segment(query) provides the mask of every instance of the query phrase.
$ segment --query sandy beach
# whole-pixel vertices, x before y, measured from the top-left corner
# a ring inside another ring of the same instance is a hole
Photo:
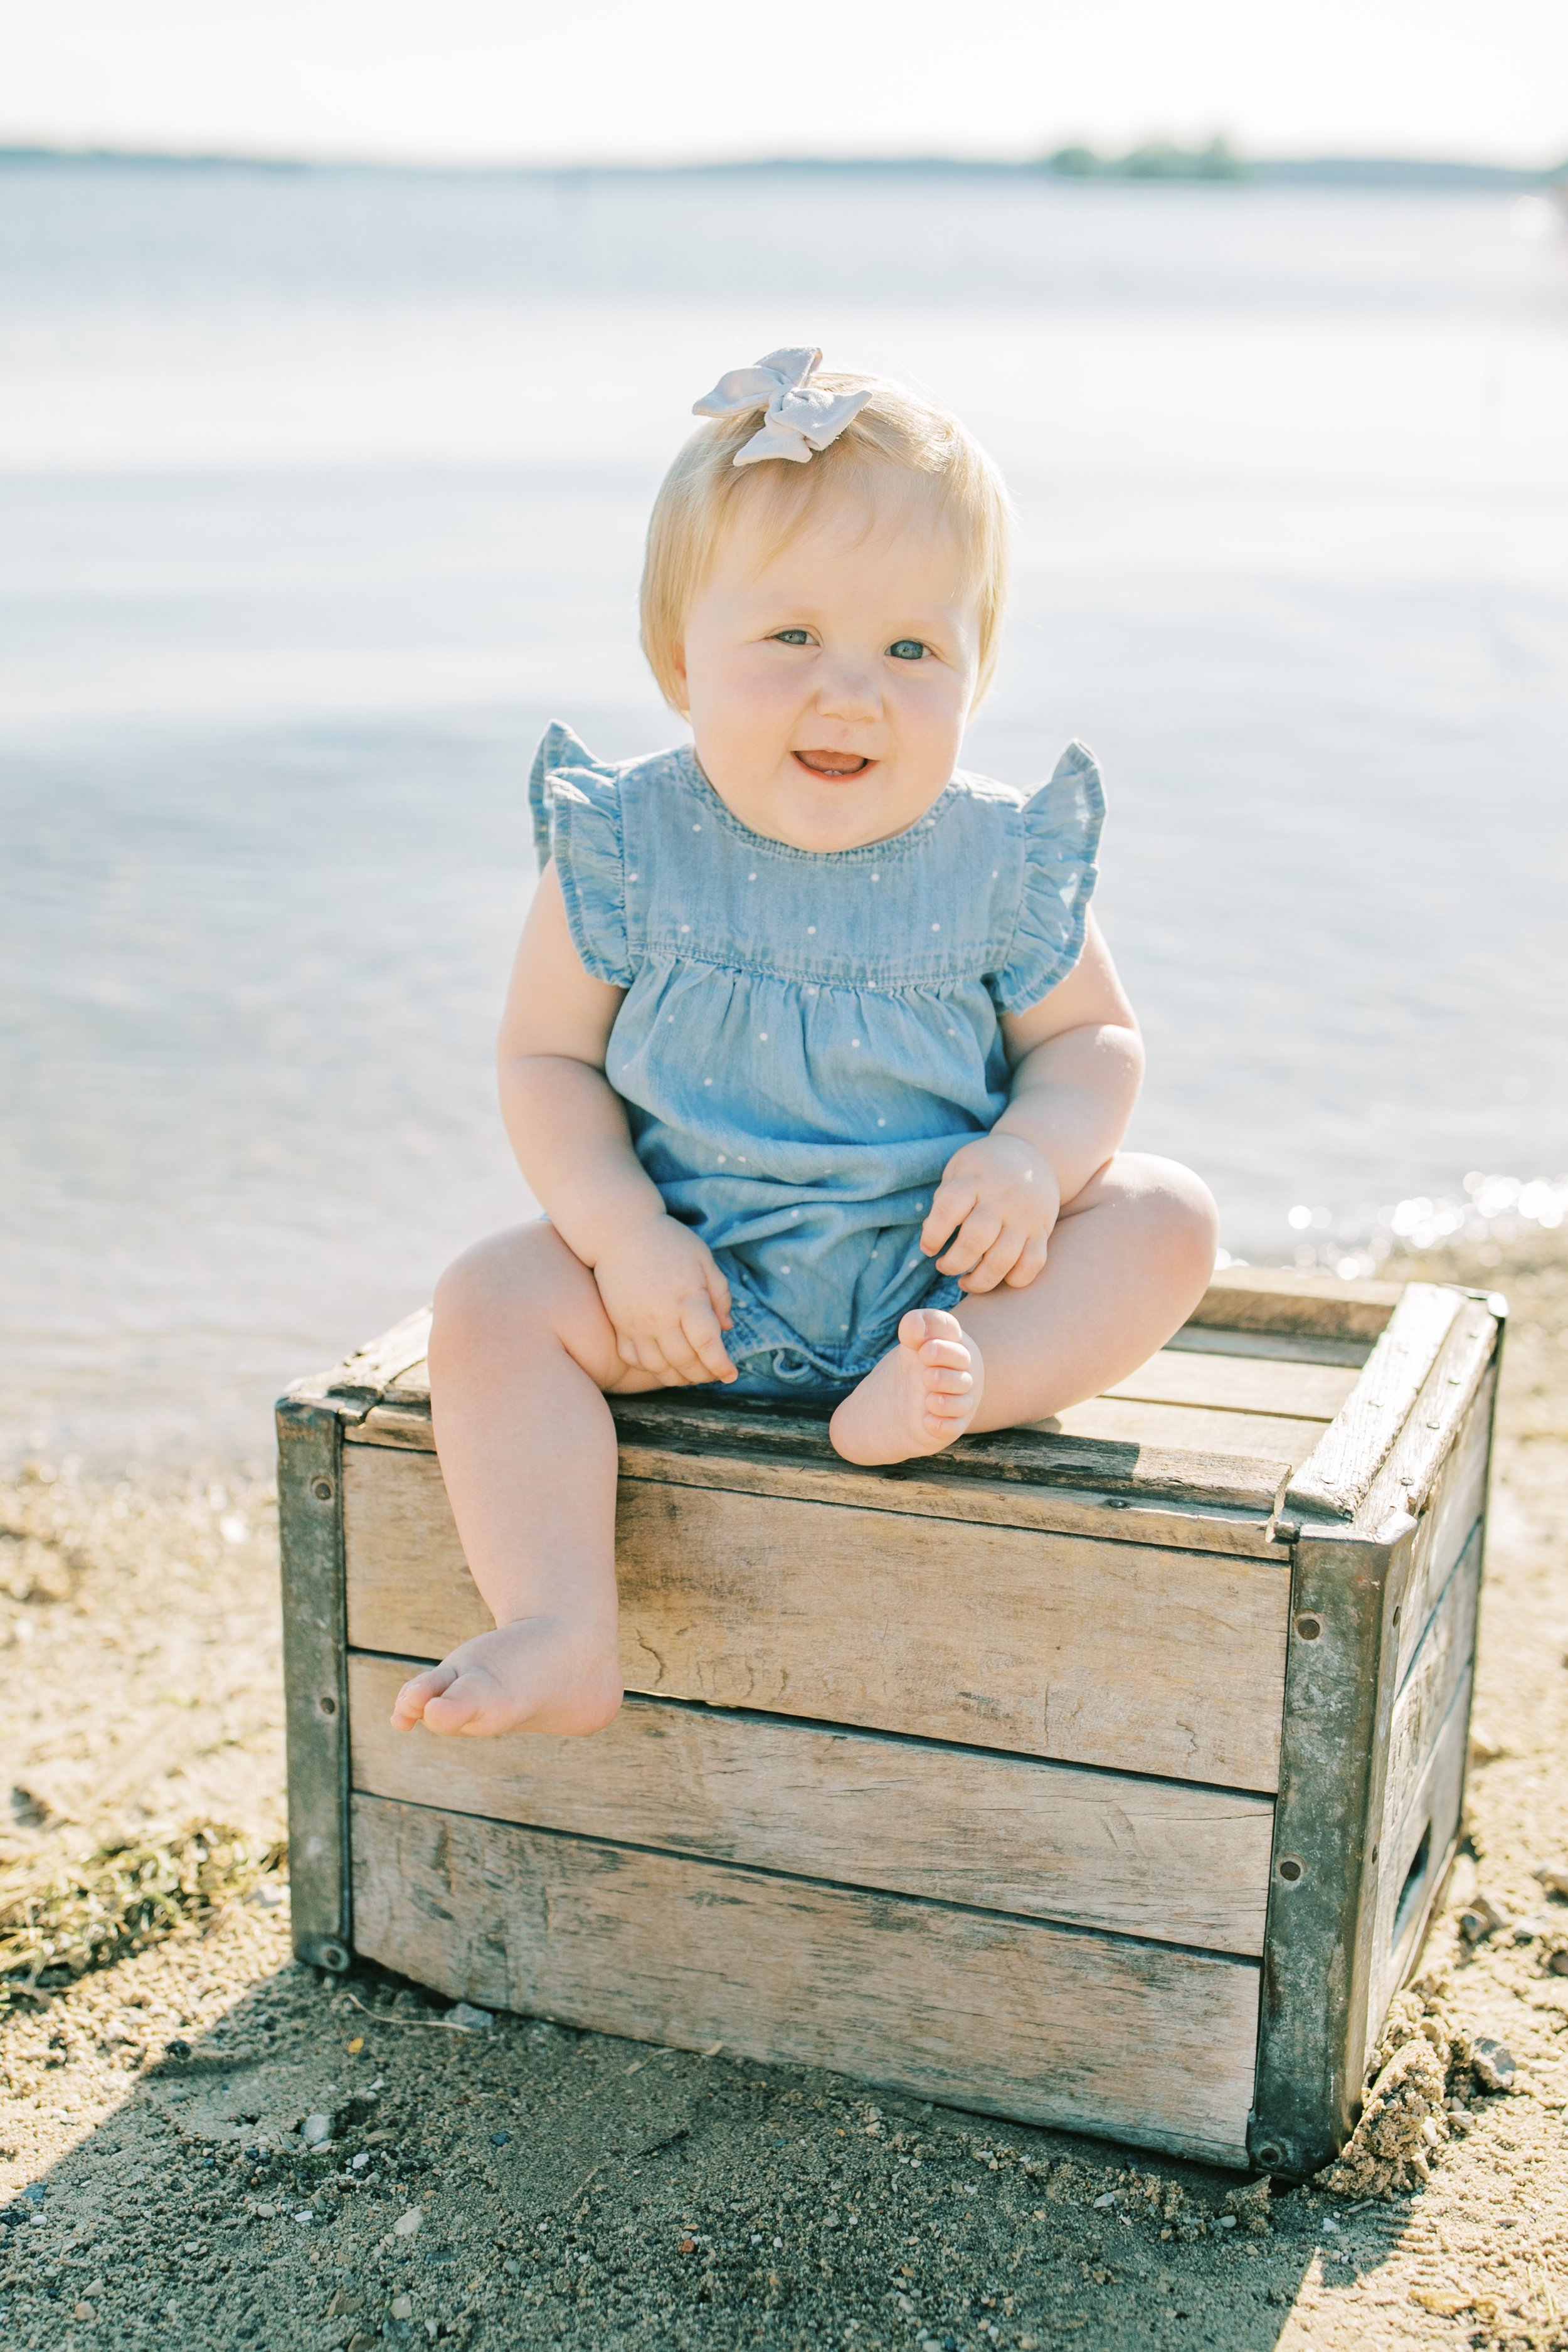
[[[291,1962],[285,1874],[274,1506],[263,1482],[86,1483],[38,1461],[0,1499],[0,1636],[8,1699],[0,1733],[0,1948],[36,1979],[0,2022],[0,2344],[64,2352],[121,2345],[366,2352],[376,2343],[603,2347],[1059,2347],[1439,2346],[1568,2348],[1568,1979],[1548,1966],[1568,1916],[1532,1874],[1568,1860],[1568,1248],[1546,1237],[1402,1268],[1502,1288],[1511,1301],[1476,1712],[1484,1756],[1470,1776],[1471,1842],[1424,1956],[1460,2032],[1501,2041],[1518,2062],[1512,2085],[1440,2124],[1426,2187],[1370,2200],[1278,2186],[942,2108],[815,2072],[650,2048],[518,2017],[468,2018],[371,1968],[329,1980]],[[58,1985],[85,1934],[121,1956]],[[1470,1943],[1457,1920],[1481,1895],[1505,1924]]]

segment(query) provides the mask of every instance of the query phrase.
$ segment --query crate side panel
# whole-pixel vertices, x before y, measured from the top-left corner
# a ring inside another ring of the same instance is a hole
[[[1402,1682],[1426,1630],[1434,1608],[1458,1561],[1477,1534],[1484,1517],[1491,1455],[1493,1406],[1498,1375],[1494,1365],[1479,1389],[1418,1523],[1413,1547],[1409,1574],[1401,1598],[1397,1675]]]
[[[350,1662],[353,1776],[356,1790],[494,1819],[1185,1945],[1255,1956],[1261,1952],[1273,1810],[1269,1799],[901,1739],[630,1697],[615,1723],[589,1740],[528,1737],[468,1742],[393,1731],[387,1719],[397,1687],[416,1664],[355,1654]]]
[[[1464,1665],[1445,1720],[1438,1726],[1416,1781],[1406,1786],[1404,1810],[1382,1838],[1377,1894],[1371,1918],[1372,1966],[1363,2063],[1376,2044],[1393,1996],[1414,1966],[1460,1828],[1466,1769],[1473,1664]]]
[[[1387,1829],[1402,1819],[1461,1683],[1470,1676],[1475,1652],[1481,1566],[1481,1532],[1479,1523],[1436,1602],[1419,1647],[1395,1697],[1389,1736],[1383,1819]]]
[[[826,2068],[937,2100],[1040,2124],[1105,2133],[1227,2164],[1244,2164],[1258,1977],[1253,1963],[1134,1944],[1024,1922],[555,1836],[371,1797],[353,1801],[360,1946],[369,1956],[454,1996],[641,2040]]]
[[[616,1516],[623,1674],[633,1691],[858,1725],[1258,1791],[1270,1790],[1277,1772],[1289,1582],[1284,1564],[623,1478]],[[465,1565],[436,1461],[429,1455],[363,1446],[345,1454],[350,1638],[356,1648],[434,1658],[490,1623]]]

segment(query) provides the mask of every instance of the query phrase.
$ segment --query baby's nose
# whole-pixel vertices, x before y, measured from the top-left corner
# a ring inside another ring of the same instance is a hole
[[[844,662],[835,665],[820,683],[816,704],[822,716],[843,719],[874,719],[881,715],[881,697],[875,675],[866,665]]]

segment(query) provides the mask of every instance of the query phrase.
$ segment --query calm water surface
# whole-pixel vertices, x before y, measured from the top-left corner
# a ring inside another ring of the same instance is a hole
[[[8,1439],[95,1454],[265,1452],[275,1389],[405,1312],[467,1238],[530,1209],[492,1111],[489,1044],[511,944],[533,882],[521,793],[534,735],[552,714],[616,757],[676,737],[636,653],[634,589],[647,506],[694,397],[724,368],[786,341],[916,380],[962,409],[1007,468],[1022,518],[1022,562],[1001,683],[973,729],[969,760],[1015,782],[1038,778],[1074,733],[1100,751],[1112,800],[1101,910],[1150,1033],[1152,1071],[1135,1139],[1193,1160],[1216,1187],[1234,1252],[1280,1255],[1293,1202],[1358,1215],[1479,1167],[1552,1172],[1568,1165],[1563,653],[1568,612],[1568,255],[1512,234],[1507,196],[1045,184],[978,177],[782,173],[572,180],[11,166],[0,171],[0,981],[3,1371]]]

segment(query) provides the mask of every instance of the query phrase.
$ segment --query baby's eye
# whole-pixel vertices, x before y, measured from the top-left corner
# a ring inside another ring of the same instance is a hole
[[[901,639],[893,642],[887,650],[890,656],[900,660],[920,660],[928,649],[921,641],[911,639]]]
[[[805,628],[787,628],[774,633],[774,641],[793,645],[805,645],[810,642],[809,634]]]

